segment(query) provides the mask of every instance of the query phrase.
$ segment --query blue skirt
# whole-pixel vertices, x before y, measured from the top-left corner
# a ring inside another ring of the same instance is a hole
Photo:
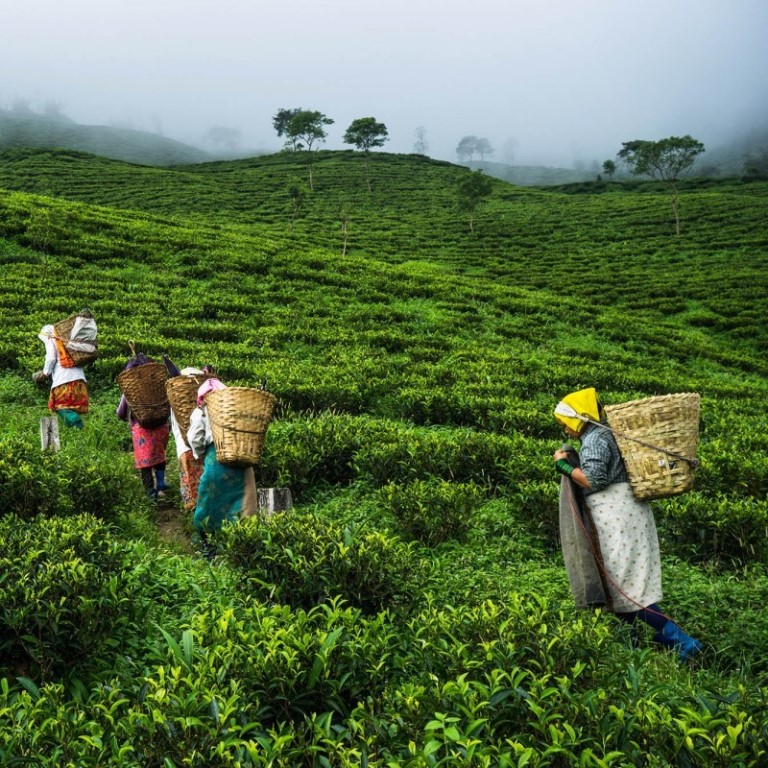
[[[218,462],[214,445],[210,444],[206,450],[203,471],[199,485],[197,502],[194,513],[193,524],[199,531],[208,532],[220,530],[225,521],[236,522],[243,508],[246,488],[246,472],[250,472],[251,468],[228,466]]]

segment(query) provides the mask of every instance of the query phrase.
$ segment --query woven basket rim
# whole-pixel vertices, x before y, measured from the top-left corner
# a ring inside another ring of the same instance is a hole
[[[264,441],[272,416],[277,398],[270,392],[253,387],[228,387],[211,393],[205,398],[207,406],[218,460],[225,464],[242,465],[255,465],[260,462]],[[240,412],[236,412],[232,405],[244,406]],[[260,407],[254,408],[254,403]]]

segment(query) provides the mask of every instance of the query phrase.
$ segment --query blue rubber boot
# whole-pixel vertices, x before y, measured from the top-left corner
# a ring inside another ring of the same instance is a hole
[[[677,649],[679,658],[681,662],[686,662],[690,660],[701,651],[702,645],[699,641],[689,636],[676,624],[672,621],[668,621],[659,632],[655,635],[654,639],[666,647]]]
[[[156,485],[156,489],[159,493],[163,493],[169,489],[165,482],[165,469],[155,469]]]

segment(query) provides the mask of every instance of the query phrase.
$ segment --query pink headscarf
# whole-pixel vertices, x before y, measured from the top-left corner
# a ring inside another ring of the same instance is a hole
[[[218,378],[212,377],[203,382],[198,389],[197,394],[197,402],[198,406],[202,406],[205,398],[210,392],[224,389],[227,387]]]

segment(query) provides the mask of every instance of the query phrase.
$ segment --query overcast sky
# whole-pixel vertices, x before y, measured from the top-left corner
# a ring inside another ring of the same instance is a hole
[[[624,141],[690,134],[710,147],[768,116],[768,0],[375,0],[3,0],[0,57],[0,107],[9,107],[15,98],[26,98],[37,112],[49,101],[59,102],[65,114],[80,123],[130,125],[201,146],[204,133],[215,124],[241,130],[244,146],[273,151],[281,147],[270,120],[279,107],[319,110],[334,119],[325,148],[345,148],[340,138],[353,118],[371,116],[386,124],[391,139],[384,149],[395,152],[413,152],[417,126],[425,127],[430,156],[455,161],[458,141],[467,134],[487,138],[496,149],[495,160],[508,161],[514,146],[514,162],[570,166],[613,157]]]

